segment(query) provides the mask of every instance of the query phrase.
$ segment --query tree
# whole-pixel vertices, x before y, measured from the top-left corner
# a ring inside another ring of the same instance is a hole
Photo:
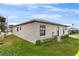
[[[1,23],[0,26],[1,32],[5,32],[6,27],[5,23]]]
[[[1,16],[0,17],[0,25],[1,35],[0,42],[2,45],[5,34],[2,33],[5,33],[5,29],[7,28],[6,25],[6,18],[5,18]]]
[[[0,26],[1,32],[5,32],[6,26],[6,18],[2,17],[1,15],[0,17]]]

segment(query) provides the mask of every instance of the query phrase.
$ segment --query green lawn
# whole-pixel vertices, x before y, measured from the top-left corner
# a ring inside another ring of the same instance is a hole
[[[62,38],[62,42],[61,43],[53,42],[49,42],[52,44],[45,44],[38,46],[35,45],[31,43],[21,39],[22,38],[19,38],[13,35],[10,35],[6,37],[4,41],[4,44],[1,44],[0,47],[0,55],[5,56],[74,56],[78,53],[79,49],[79,38],[76,37],[79,37],[79,35],[76,35],[75,39],[74,37],[66,37]]]

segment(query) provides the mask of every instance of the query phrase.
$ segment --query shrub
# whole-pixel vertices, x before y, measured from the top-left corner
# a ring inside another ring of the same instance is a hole
[[[36,45],[40,45],[41,44],[41,40],[36,40]]]
[[[65,36],[61,36],[61,38],[69,37],[69,35],[63,35]]]
[[[46,42],[52,42],[54,40],[50,38],[47,39],[45,39],[43,40],[44,44]]]

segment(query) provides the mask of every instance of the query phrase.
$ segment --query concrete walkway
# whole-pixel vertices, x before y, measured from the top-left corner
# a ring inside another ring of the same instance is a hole
[[[0,39],[3,39],[4,37],[4,35],[11,35],[12,33],[11,32],[7,33],[2,33],[4,32],[0,33]]]
[[[0,41],[4,39],[4,33],[0,33]]]
[[[13,33],[10,32],[8,33],[5,34],[7,35],[11,35]]]

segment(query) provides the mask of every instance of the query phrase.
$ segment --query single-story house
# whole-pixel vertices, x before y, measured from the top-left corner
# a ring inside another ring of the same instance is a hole
[[[70,27],[69,30],[69,34],[72,34],[79,33],[79,29],[78,28]]]
[[[51,22],[44,20],[36,19],[34,19],[29,21],[13,26],[13,34],[19,37],[24,39],[33,43],[36,43],[36,40],[41,40],[49,38],[53,38],[51,37],[57,35],[60,36],[67,35],[68,34],[68,30],[67,27],[69,26],[60,24],[52,22]]]
[[[13,28],[12,30],[13,26],[14,25],[9,25],[8,28],[8,32],[12,32]]]

